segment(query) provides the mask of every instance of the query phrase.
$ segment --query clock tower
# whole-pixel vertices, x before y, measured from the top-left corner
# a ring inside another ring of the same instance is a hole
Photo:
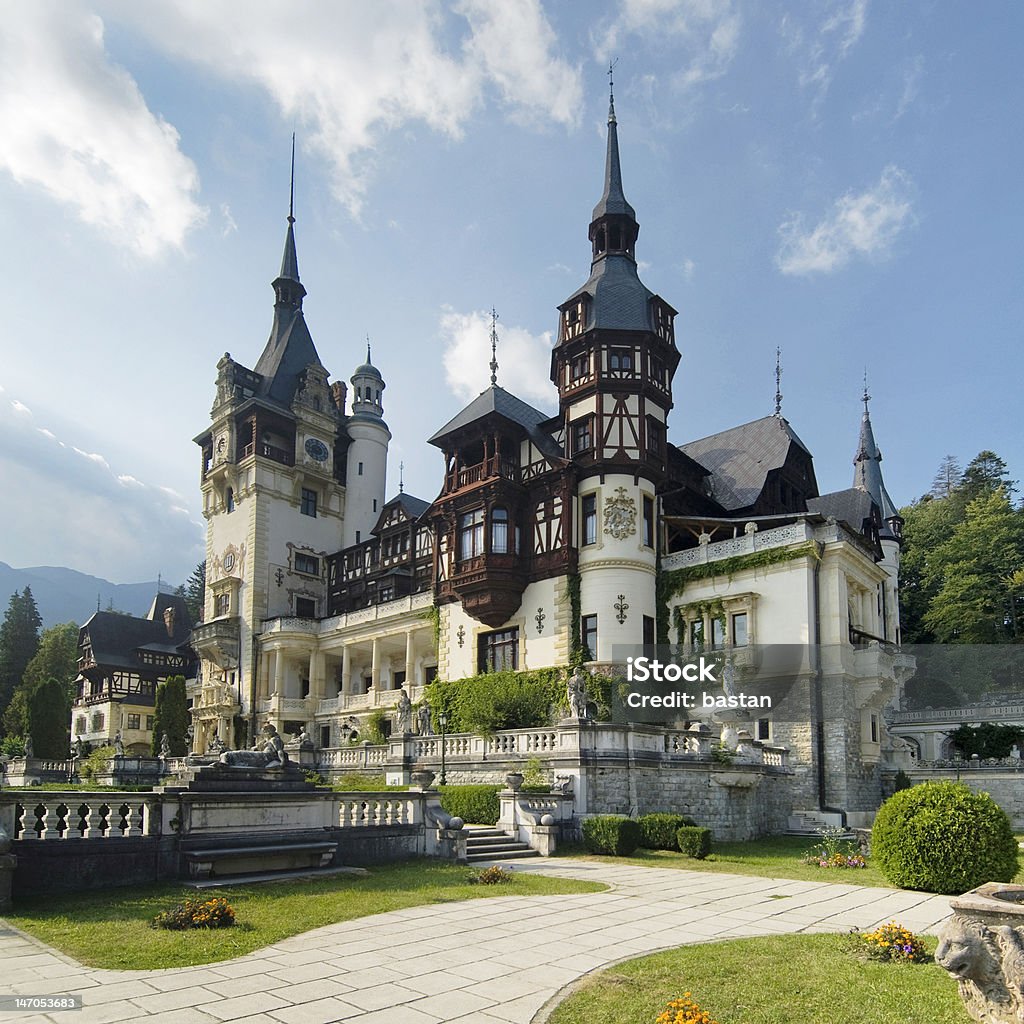
[[[207,521],[206,600],[202,623],[193,631],[193,645],[201,659],[202,691],[193,701],[194,750],[205,751],[216,736],[229,746],[246,741],[232,727],[243,706],[249,717],[249,738],[255,734],[257,704],[255,638],[266,618],[314,619],[326,614],[327,557],[341,546],[345,505],[345,468],[349,436],[346,428],[344,383],[330,384],[305,322],[302,305],[306,292],[299,278],[293,216],[290,211],[281,271],[273,283],[275,299],[271,334],[254,369],[247,369],[226,353],[220,361],[210,427],[194,439],[202,450],[203,514]]]

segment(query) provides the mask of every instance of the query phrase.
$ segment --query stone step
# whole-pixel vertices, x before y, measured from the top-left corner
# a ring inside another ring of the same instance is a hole
[[[467,838],[467,846],[473,849],[505,844],[515,841],[508,836],[500,833],[493,836],[481,837],[472,836]]]
[[[491,861],[539,857],[541,853],[524,845],[520,845],[506,850],[492,850],[467,853],[467,862]]]

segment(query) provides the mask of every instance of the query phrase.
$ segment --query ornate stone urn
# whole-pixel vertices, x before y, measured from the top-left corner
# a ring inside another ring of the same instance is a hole
[[[506,783],[509,789],[516,793],[518,793],[523,784],[524,776],[518,772],[513,772],[506,775]]]
[[[950,901],[954,914],[940,934],[935,960],[958,981],[960,994],[969,1015],[982,1024],[1019,1024],[1024,1018],[1024,885],[990,882]]]
[[[423,768],[416,768],[410,774],[410,780],[413,787],[424,791],[430,789],[435,778],[435,773],[429,769]]]

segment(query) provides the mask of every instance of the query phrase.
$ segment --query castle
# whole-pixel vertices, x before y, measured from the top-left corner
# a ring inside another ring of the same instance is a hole
[[[618,651],[665,643],[690,651],[708,648],[728,651],[741,666],[764,643],[798,645],[807,650],[780,713],[748,722],[744,742],[786,750],[789,806],[868,816],[880,800],[880,770],[900,757],[884,720],[913,664],[899,653],[898,575],[901,521],[883,483],[866,395],[851,489],[819,495],[810,451],[780,412],[683,445],[670,442],[667,425],[680,353],[674,329],[675,308],[640,282],[636,257],[639,223],[623,189],[614,99],[609,106],[604,187],[590,219],[591,266],[588,280],[558,307],[558,335],[549,366],[559,412],[550,418],[498,385],[494,359],[490,386],[428,439],[444,456],[439,494],[431,501],[387,491],[388,427],[384,417],[385,381],[369,350],[346,384],[330,380],[305,323],[292,212],[289,218],[269,340],[252,370],[225,353],[219,362],[211,422],[200,434],[207,576],[205,614],[191,635],[200,666],[193,689],[193,750],[240,742],[270,721],[283,733],[308,732],[329,767],[329,751],[344,749],[371,711],[393,708],[403,690],[417,703],[433,678],[456,679],[494,670],[567,666],[580,651],[595,668],[615,661]]]

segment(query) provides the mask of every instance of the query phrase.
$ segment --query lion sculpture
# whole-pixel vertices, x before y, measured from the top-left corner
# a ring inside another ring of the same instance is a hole
[[[960,994],[969,1015],[981,1024],[1024,1024],[1024,943],[1019,932],[1008,926],[991,927],[984,923],[955,914],[942,932],[934,960],[958,981]]]

